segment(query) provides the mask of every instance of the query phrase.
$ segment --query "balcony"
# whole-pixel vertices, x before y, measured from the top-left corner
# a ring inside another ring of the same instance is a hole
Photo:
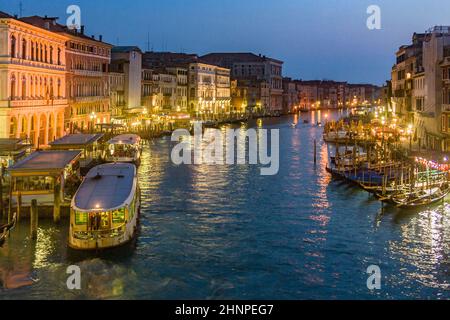
[[[72,99],[74,103],[75,102],[97,102],[105,100],[109,101],[109,97],[105,96],[85,96],[81,97],[75,97]]]
[[[37,99],[15,100],[8,100],[0,101],[0,107],[20,108],[27,107],[53,106],[58,106],[67,105],[69,100],[60,98],[56,98],[52,100],[50,99]]]
[[[446,56],[448,57],[444,57],[444,58],[440,64],[442,67],[446,66],[450,66],[450,56]]]
[[[50,70],[61,71],[65,71],[65,65],[52,64],[48,63],[18,58],[5,57],[1,57],[0,60],[0,64],[12,64],[24,66],[33,68],[44,68]]]
[[[77,76],[92,77],[103,77],[107,75],[107,74],[102,72],[102,71],[81,70],[72,70],[73,74]]]
[[[405,97],[405,90],[403,89],[397,89],[399,90],[395,90],[394,93],[394,97],[401,98]]]

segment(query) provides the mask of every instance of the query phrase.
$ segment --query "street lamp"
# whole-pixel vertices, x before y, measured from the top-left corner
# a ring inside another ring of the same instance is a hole
[[[413,126],[414,125],[410,124],[408,126],[409,143],[409,149],[411,153],[412,150],[412,138]]]
[[[95,123],[94,121],[97,117],[96,113],[94,112],[93,111],[90,115],[91,125],[91,131],[94,132],[94,127]]]

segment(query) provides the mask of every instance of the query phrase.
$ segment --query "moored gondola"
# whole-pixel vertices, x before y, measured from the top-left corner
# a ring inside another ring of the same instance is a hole
[[[17,215],[18,214],[14,213],[11,222],[8,223],[0,226],[0,233],[3,233],[5,231],[9,231],[13,228],[14,228],[17,218]]]

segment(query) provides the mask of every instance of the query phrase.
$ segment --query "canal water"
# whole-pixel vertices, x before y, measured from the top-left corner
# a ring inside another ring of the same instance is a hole
[[[260,166],[242,165],[231,166],[183,165],[177,166],[171,163],[170,154],[173,144],[168,137],[156,140],[145,146],[139,174],[143,201],[140,233],[136,243],[111,254],[98,256],[70,253],[67,248],[67,221],[57,228],[49,221],[40,221],[39,240],[35,244],[28,239],[29,225],[22,220],[0,252],[0,299],[20,298],[35,299],[312,299],[387,299],[450,298],[450,204],[444,204],[418,211],[404,211],[383,206],[365,192],[341,182],[332,180],[325,170],[327,162],[327,148],[321,139],[323,128],[312,124],[325,120],[325,114],[316,113],[262,120],[256,124],[267,129],[280,129],[280,170],[276,176],[260,176]],[[66,268],[73,263],[81,267],[82,291],[68,291]],[[370,291],[367,287],[367,267],[377,264],[381,271],[381,290]],[[314,139],[318,142],[316,167],[313,155]],[[331,113],[328,118],[336,118],[343,114]]]

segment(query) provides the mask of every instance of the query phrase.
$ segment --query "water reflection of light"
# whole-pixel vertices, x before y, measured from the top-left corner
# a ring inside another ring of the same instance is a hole
[[[51,228],[38,228],[38,237],[36,243],[33,267],[37,269],[49,267],[52,263],[49,260],[54,253],[56,249],[55,247],[56,243],[55,239],[54,234],[55,229]]]
[[[448,263],[446,259],[448,244],[446,242],[449,237],[448,230],[450,230],[450,219],[448,219],[448,215],[450,208],[448,204],[430,210],[422,211],[414,216],[406,223],[401,226],[402,237],[401,241],[390,241],[390,249],[394,258],[398,258],[402,263],[409,267],[402,269],[402,275],[409,279],[421,282],[423,285],[436,288],[450,289],[450,281],[442,282],[446,277],[444,276],[448,267]]]

